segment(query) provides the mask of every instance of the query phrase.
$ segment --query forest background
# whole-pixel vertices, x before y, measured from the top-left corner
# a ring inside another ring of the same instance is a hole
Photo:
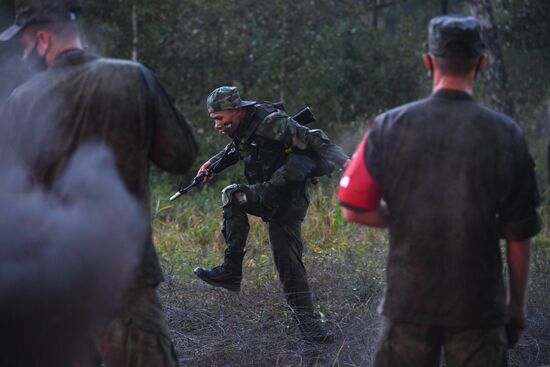
[[[550,3],[546,0],[301,0],[243,1],[200,0],[83,0],[82,26],[87,48],[104,56],[137,60],[151,66],[194,127],[202,150],[196,168],[228,142],[216,133],[205,109],[206,95],[220,85],[237,85],[245,99],[283,102],[290,114],[309,104],[317,119],[315,126],[323,129],[350,154],[366,130],[366,122],[384,110],[428,95],[432,86],[421,63],[429,18],[445,13],[476,14],[482,21],[494,68],[477,79],[476,98],[490,106],[515,116],[525,131],[535,161],[542,200],[544,231],[534,239],[528,329],[525,339],[510,354],[511,366],[550,366],[550,236],[548,223],[549,189],[546,156],[549,123],[547,114],[550,101]],[[205,286],[194,278],[191,271],[197,265],[218,265],[224,245],[219,232],[220,213],[217,201],[222,186],[242,180],[242,170],[236,167],[221,175],[213,185],[192,193],[173,204],[167,200],[179,182],[190,182],[195,169],[181,178],[154,171],[152,179],[155,239],[168,277],[162,293],[181,364],[185,365],[294,366],[307,365],[362,366],[371,364],[380,322],[375,310],[384,285],[384,264],[387,242],[387,232],[362,228],[344,223],[333,195],[339,173],[311,188],[311,210],[303,228],[307,246],[305,259],[321,317],[340,336],[333,346],[320,348],[302,341],[287,313],[271,257],[267,236],[260,221],[253,221],[245,264],[244,290],[238,295]],[[22,64],[19,46],[16,40],[0,47],[0,101],[28,76]],[[13,22],[13,0],[0,0],[0,26],[4,28]]]

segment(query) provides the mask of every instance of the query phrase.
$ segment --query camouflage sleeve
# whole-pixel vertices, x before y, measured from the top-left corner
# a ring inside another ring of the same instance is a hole
[[[142,70],[143,75],[148,85],[152,102],[152,110],[154,122],[154,129],[152,146],[149,155],[150,159],[162,169],[172,173],[184,173],[190,168],[198,154],[198,146],[191,127],[183,115],[177,110],[169,96],[150,70],[143,67]]]
[[[316,153],[318,157],[341,167],[349,158],[341,147],[332,143],[326,134],[321,129],[310,129],[305,126],[301,125],[290,117],[280,112],[275,112],[266,117],[259,127],[257,133],[263,137],[281,142],[290,147],[305,151],[310,150]]]

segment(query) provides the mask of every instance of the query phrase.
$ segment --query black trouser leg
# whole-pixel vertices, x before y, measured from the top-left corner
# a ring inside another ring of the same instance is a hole
[[[303,243],[301,236],[301,221],[295,220],[296,221],[284,222],[274,221],[269,223],[269,233],[274,259],[279,275],[287,302],[305,338],[308,340],[320,343],[332,343],[334,340],[334,335],[327,332],[315,314],[314,309],[311,291],[310,291],[305,267],[302,261]]]
[[[242,278],[242,263],[244,255],[244,250],[249,230],[249,225],[247,215],[241,207],[237,200],[231,200],[223,209],[223,218],[222,231],[227,247],[225,251],[224,261],[222,265],[209,269],[198,267],[193,271],[199,278],[212,285],[225,288],[232,291],[239,291]]]
[[[302,261],[303,243],[301,236],[301,221],[293,221],[285,223],[275,221],[269,223],[268,229],[275,263],[287,302],[299,319],[303,316],[311,317],[314,313],[312,298],[307,279],[307,275],[305,267]]]
[[[244,252],[244,250],[249,231],[249,224],[246,212],[241,207],[236,200],[232,202],[228,206],[223,208],[223,213],[222,234],[230,252]]]

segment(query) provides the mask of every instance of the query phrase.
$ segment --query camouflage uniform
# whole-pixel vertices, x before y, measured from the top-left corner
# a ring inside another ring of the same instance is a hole
[[[320,130],[312,130],[299,124],[284,112],[270,104],[261,104],[250,101],[240,101],[235,87],[222,87],[215,90],[209,97],[208,106],[210,112],[239,107],[246,109],[246,115],[240,122],[236,135],[236,148],[244,165],[244,172],[249,185],[235,184],[224,189],[222,195],[223,217],[222,233],[227,244],[225,267],[229,267],[239,274],[234,284],[225,287],[232,290],[239,290],[242,260],[249,230],[248,214],[263,218],[267,223],[269,236],[275,262],[288,304],[305,330],[314,317],[312,298],[307,279],[306,270],[302,261],[303,243],[301,235],[301,226],[307,211],[309,202],[306,187],[308,173],[316,165],[310,157],[315,156],[327,166],[344,164],[348,158],[341,148],[331,143],[327,136]],[[245,199],[240,201],[235,198],[235,192],[243,192]],[[197,275],[206,280],[203,269],[197,268]],[[212,158],[211,162],[221,157],[223,151]]]
[[[150,194],[148,179],[151,161],[164,170],[174,173],[184,173],[192,164],[197,154],[197,145],[190,126],[178,111],[152,72],[139,63],[101,58],[79,49],[70,49],[58,55],[46,71],[40,72],[14,91],[3,106],[1,130],[2,148],[5,154],[14,154],[29,171],[33,184],[49,188],[59,177],[76,148],[89,140],[101,140],[112,150],[120,176],[129,192],[142,204],[145,216],[149,217]],[[99,343],[102,356],[108,367],[125,366],[176,366],[177,360],[166,327],[160,304],[155,289],[163,277],[150,232],[147,242],[142,244],[143,255],[133,288],[125,296],[123,308],[108,326]],[[17,19],[33,19],[28,24],[74,18],[74,1],[66,1],[69,8],[63,8],[64,1],[19,1],[16,5]]]

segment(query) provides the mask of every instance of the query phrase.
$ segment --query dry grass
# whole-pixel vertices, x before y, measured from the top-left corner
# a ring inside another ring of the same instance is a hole
[[[167,315],[173,332],[173,337],[183,365],[204,366],[363,366],[371,364],[379,320],[375,312],[375,306],[380,296],[379,286],[370,286],[360,273],[352,271],[343,279],[341,274],[350,271],[344,263],[331,261],[327,255],[316,255],[314,263],[309,258],[311,284],[315,294],[315,300],[328,328],[338,334],[337,343],[322,346],[306,342],[302,339],[299,331],[288,313],[275,272],[271,269],[252,269],[246,266],[243,289],[239,294],[208,286],[190,274],[171,278],[162,288]]]
[[[183,366],[371,366],[381,320],[376,311],[382,293],[385,256],[387,243],[386,232],[358,227],[344,223],[333,197],[319,188],[312,193],[311,208],[303,229],[306,242],[305,261],[317,307],[327,327],[337,334],[337,342],[331,345],[317,345],[304,341],[287,310],[271,256],[266,234],[261,221],[253,219],[244,266],[243,291],[235,293],[209,286],[192,275],[193,267],[217,265],[221,260],[224,246],[219,232],[220,212],[216,205],[217,191],[213,189],[184,198],[172,206],[157,205],[155,219],[155,235],[168,277],[161,289],[167,316],[180,361]],[[550,308],[549,304],[550,274],[550,234],[547,227],[544,233],[537,237],[534,251],[528,326],[525,338],[510,354],[510,366],[550,366]],[[166,196],[170,190],[157,189],[157,195]]]

